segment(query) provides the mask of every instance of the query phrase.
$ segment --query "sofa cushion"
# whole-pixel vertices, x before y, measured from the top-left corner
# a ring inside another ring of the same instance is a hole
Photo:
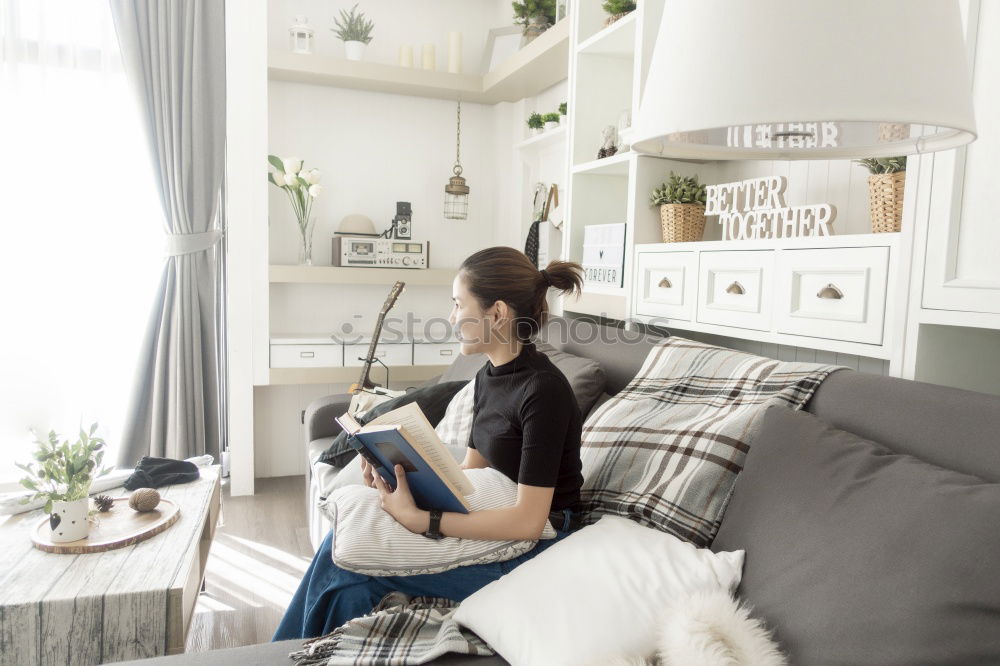
[[[362,425],[394,409],[416,401],[433,427],[441,420],[452,398],[467,382],[463,381],[448,381],[424,386],[376,405],[356,420]],[[333,438],[332,442],[319,457],[316,461],[337,467],[342,467],[358,454],[348,443],[346,433],[342,432]]]
[[[1000,548],[1000,485],[927,463],[828,425],[807,413],[772,407],[765,414],[712,547],[715,551],[746,550],[746,563],[740,593],[776,632],[776,637],[794,664],[943,664],[1000,663],[1000,578],[995,574]]]
[[[588,358],[574,355],[560,350],[541,340],[535,340],[536,350],[546,355],[567,379],[573,391],[582,415],[587,415],[604,390],[606,381],[604,371],[598,362]],[[442,381],[471,380],[487,361],[486,354],[460,355],[442,375]]]

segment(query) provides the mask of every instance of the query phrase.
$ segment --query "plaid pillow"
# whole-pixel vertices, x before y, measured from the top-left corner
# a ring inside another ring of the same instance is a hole
[[[635,378],[589,417],[583,428],[581,451],[584,481],[581,491],[581,507],[588,524],[604,514],[626,516],[641,524],[673,534],[700,547],[708,547],[717,532],[736,477],[742,468],[756,420],[770,405],[781,404],[799,410],[823,380],[836,366],[780,361],[671,336],[654,345]]]
[[[467,447],[470,439],[472,430],[475,381],[470,379],[451,399],[441,420],[435,428],[436,433],[446,445]]]

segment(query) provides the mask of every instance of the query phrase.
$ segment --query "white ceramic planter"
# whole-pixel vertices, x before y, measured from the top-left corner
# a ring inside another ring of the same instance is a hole
[[[543,132],[543,128],[529,128],[529,134],[533,136],[541,134]]]
[[[49,523],[50,527],[50,537],[53,542],[71,542],[87,537],[89,530],[87,518],[89,506],[89,499],[85,498],[68,502],[62,501],[53,502]]]
[[[546,121],[543,128],[547,131],[559,128],[560,123],[556,121]]]
[[[345,41],[344,43],[347,60],[359,61],[363,60],[364,53],[367,45],[363,42],[359,41]]]

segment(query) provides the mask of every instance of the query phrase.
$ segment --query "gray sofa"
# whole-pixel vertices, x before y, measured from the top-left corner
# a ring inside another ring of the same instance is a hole
[[[978,476],[992,483],[1000,482],[1000,456],[997,445],[1000,428],[1000,397],[840,369],[826,379],[806,406],[806,410],[830,425],[882,444],[895,452],[906,453],[941,467]],[[554,318],[544,335],[550,344],[569,353],[593,359],[600,363],[606,376],[606,392],[613,394],[621,390],[634,375],[657,337],[650,333],[640,334],[578,320]],[[301,641],[288,641],[201,654],[183,655],[147,660],[141,663],[198,664],[231,664],[236,665],[292,663],[286,656]],[[328,424],[334,414],[342,413],[344,403],[332,398],[312,405],[307,412],[308,433],[314,445],[334,433]],[[434,661],[435,664],[471,665],[507,664],[501,657],[474,657],[452,654]]]

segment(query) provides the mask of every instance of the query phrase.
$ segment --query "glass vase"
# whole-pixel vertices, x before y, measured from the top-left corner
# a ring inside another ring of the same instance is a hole
[[[315,218],[304,222],[299,220],[300,241],[298,251],[298,261],[300,265],[312,265],[313,232],[315,223]]]

